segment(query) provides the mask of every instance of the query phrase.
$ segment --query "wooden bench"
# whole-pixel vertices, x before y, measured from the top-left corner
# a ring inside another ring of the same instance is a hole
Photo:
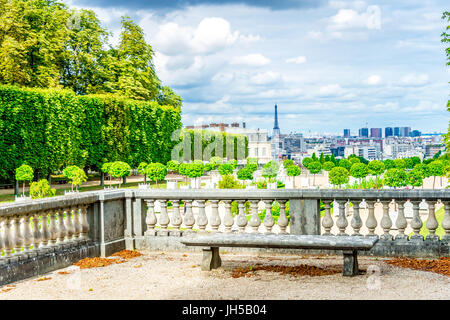
[[[242,233],[240,234],[217,234],[198,236],[191,236],[181,239],[181,243],[190,246],[198,246],[203,247],[203,257],[201,269],[207,271],[217,268],[221,266],[221,259],[219,253],[219,247],[242,247],[265,248],[304,249],[313,249],[342,250],[344,259],[343,268],[343,276],[354,276],[359,274],[357,255],[358,250],[370,250],[379,239],[375,237],[337,236],[307,235],[273,234],[250,234]]]

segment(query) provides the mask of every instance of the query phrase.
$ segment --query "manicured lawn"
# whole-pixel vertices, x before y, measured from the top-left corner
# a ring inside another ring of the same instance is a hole
[[[436,211],[435,215],[438,222],[438,227],[436,230],[436,235],[437,235],[441,238],[445,233],[444,229],[442,227],[442,220],[443,222],[445,212],[444,211],[444,207],[443,207]],[[426,227],[426,221],[427,220],[423,221],[423,225],[419,233],[425,237],[429,234],[429,230]],[[412,233],[408,234],[410,235],[410,236],[414,234]]]

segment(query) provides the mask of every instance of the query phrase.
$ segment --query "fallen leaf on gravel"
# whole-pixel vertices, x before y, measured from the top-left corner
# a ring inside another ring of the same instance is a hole
[[[187,254],[183,254],[183,257],[187,257]]]
[[[92,287],[91,289],[90,287],[88,291],[93,291]]]
[[[81,269],[98,267],[103,267],[111,264],[118,263],[117,259],[112,259],[97,257],[93,257],[95,258],[86,258],[82,259],[72,265],[79,266]]]
[[[14,289],[14,287],[9,287],[8,288],[4,288],[3,287],[2,292],[7,292]]]
[[[450,276],[450,257],[441,257],[441,258],[432,260],[409,258],[397,258],[385,261],[387,263],[395,266],[413,269],[424,271],[428,271]]]
[[[128,259],[140,256],[142,255],[141,253],[135,250],[123,250],[118,252],[117,252],[111,255],[113,257],[119,257],[123,259]]]
[[[142,264],[137,264],[139,265],[135,265],[134,268],[138,268],[142,267]]]
[[[52,279],[51,277],[43,277],[36,280],[37,281],[44,281]]]
[[[59,271],[58,274],[63,275],[70,274],[70,272],[64,271]]]
[[[306,265],[290,266],[268,265],[257,265],[248,267],[245,268],[239,267],[232,270],[231,276],[234,278],[246,277],[244,276],[250,277],[256,273],[253,272],[260,271],[277,272],[284,275],[301,276],[319,276],[336,274],[341,272],[341,270],[328,268],[324,269],[319,267]]]

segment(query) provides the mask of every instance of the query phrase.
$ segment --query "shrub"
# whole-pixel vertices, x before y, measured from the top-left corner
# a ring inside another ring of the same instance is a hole
[[[223,176],[230,175],[233,173],[233,169],[234,169],[232,165],[227,163],[225,164],[223,164],[218,167],[219,174]]]
[[[232,175],[223,175],[222,178],[223,179],[219,181],[219,189],[241,189],[245,187]]]
[[[245,167],[241,169],[237,172],[237,178],[240,180],[253,180],[253,171],[246,167]]]
[[[279,169],[279,166],[277,162],[272,160],[273,161],[270,161],[264,165],[262,171],[262,175],[263,177],[271,179],[276,177]]]
[[[222,158],[217,156],[214,156],[209,159],[209,163],[211,164],[212,170],[216,170],[219,166],[220,165],[222,164],[223,160]]]
[[[294,165],[294,161],[290,159],[286,159],[283,161],[283,165],[285,169],[286,168],[292,165]]]
[[[55,195],[56,193],[56,189],[50,187],[49,183],[46,179],[42,179],[37,182],[32,182],[30,186],[30,195],[32,199],[42,198],[47,197],[51,197]]]
[[[167,162],[167,170],[171,172],[178,172],[180,164],[180,162],[175,160],[171,160]]]
[[[258,181],[257,184],[257,189],[267,189],[267,181],[265,180],[260,180],[262,181]]]
[[[324,170],[329,172],[331,169],[335,167],[335,164],[331,161],[326,161],[322,164],[324,165],[322,166]]]
[[[340,161],[339,159],[338,166],[344,168],[349,171],[351,167],[352,163],[349,160],[345,159],[341,159]]]
[[[67,178],[68,178],[70,182],[72,185],[72,192],[73,190],[73,185],[74,187],[75,185],[78,190],[78,186],[82,185],[82,183],[87,181],[87,177],[84,171],[80,168],[76,166],[67,166],[63,171],[63,175]]]

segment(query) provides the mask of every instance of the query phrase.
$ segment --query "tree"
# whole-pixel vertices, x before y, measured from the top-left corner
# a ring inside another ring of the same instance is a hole
[[[355,178],[360,179],[360,184],[362,181],[362,179],[366,177],[369,173],[368,166],[362,163],[354,163],[351,168],[350,171],[351,176],[352,176]]]
[[[325,161],[325,160],[323,152],[321,152],[319,159],[319,161],[322,165]]]
[[[246,167],[250,169],[253,173],[254,172],[258,169],[258,159],[256,158],[247,158],[246,165]]]
[[[407,178],[408,184],[412,186],[414,190],[414,187],[419,187],[423,185],[423,176],[421,171],[412,169],[414,170],[407,171]]]
[[[351,167],[351,165],[352,165],[350,161],[346,159],[341,159],[340,161],[339,159],[338,166],[341,167],[342,167],[348,170],[349,171]]]
[[[294,177],[299,176],[301,173],[301,169],[296,165],[291,165],[286,168],[286,172],[287,176]],[[295,178],[293,178],[293,185],[295,189]]]
[[[283,167],[286,168],[292,165],[294,165],[294,161],[290,159],[285,159],[283,162]]]
[[[110,171],[110,173],[112,178],[122,178],[130,175],[131,171],[131,168],[129,164],[125,162],[120,161],[116,161],[111,164]],[[119,189],[121,185],[121,182],[119,179]]]
[[[148,177],[150,181],[155,181],[156,183],[157,188],[159,188],[158,183],[158,181],[163,181],[167,174],[167,167],[160,163],[149,163],[145,168],[145,172]]]
[[[70,179],[69,180],[72,185],[72,192],[73,190],[73,186],[76,186],[77,191],[78,190],[78,186],[82,185],[82,183],[87,181],[87,177],[85,171],[80,168],[76,166],[68,166],[63,170],[63,174],[66,178]]]
[[[421,163],[421,161],[420,157],[416,156],[414,156],[410,158],[413,163],[413,167],[411,168],[414,168],[414,166]]]
[[[270,161],[263,166],[262,172],[262,176],[269,179],[269,181],[274,178],[276,178],[279,168],[279,164],[275,161],[271,160],[273,161]]]
[[[395,168],[400,169],[405,169],[406,167],[406,163],[404,159],[395,159],[394,162]]]
[[[187,182],[186,179],[188,174],[189,164],[187,163],[181,163],[178,168],[178,170],[179,174],[180,174],[185,177],[185,182]]]
[[[237,171],[237,177],[239,180],[243,180],[245,186],[245,180],[253,180],[253,171],[250,169],[246,167],[243,168]]]
[[[337,165],[337,161],[333,153],[330,158],[330,162],[331,161],[336,165]]]
[[[384,165],[386,170],[393,168],[395,168],[395,163],[394,161],[390,159],[387,159],[383,161]]]
[[[315,175],[321,171],[322,167],[321,163],[318,161],[314,161],[310,163],[307,168],[312,175],[313,173],[313,185],[315,185]]]
[[[42,179],[36,182],[32,182],[30,185],[30,197],[33,199],[39,198],[50,197],[54,196],[56,193],[56,189],[50,187],[48,180],[44,179]]]
[[[218,168],[218,170],[221,176],[230,175],[233,173],[233,169],[234,169],[232,165],[228,163],[224,163],[226,164],[221,164]]]
[[[228,161],[227,160],[227,164],[228,164],[232,165],[233,169],[233,170],[237,168],[237,161],[236,159],[232,159]]]
[[[434,160],[427,165],[429,175],[432,176],[433,176],[433,190],[435,187],[435,179],[438,175],[440,177],[444,175],[444,166],[442,161],[440,160]]]
[[[210,158],[209,161],[212,167],[212,170],[216,170],[219,166],[220,165],[223,163],[223,159],[222,158],[217,156],[214,156]]]
[[[138,173],[142,175],[144,175],[144,183],[146,184],[147,175],[145,171],[146,166],[147,168],[148,163],[146,162],[141,162],[138,166]]]
[[[384,184],[394,188],[401,187],[408,185],[408,181],[406,173],[404,169],[393,168],[389,168],[384,175]]]
[[[167,86],[163,86],[161,91],[159,93],[157,100],[160,105],[169,105],[174,107],[181,108],[182,104],[182,98],[174,92],[171,88]]]
[[[412,169],[413,168],[415,163],[413,161],[411,158],[405,158],[403,159],[405,163],[405,168],[410,169]]]
[[[313,153],[311,159],[312,157],[312,161],[318,161],[319,160],[316,155],[315,152]]]
[[[204,168],[203,163],[192,163],[188,164],[187,172],[187,176],[190,178],[194,178],[195,183],[197,178],[202,176],[204,172]]]
[[[180,162],[175,160],[171,160],[167,162],[167,170],[171,172],[178,172],[180,164]]]
[[[324,170],[328,172],[335,167],[335,164],[331,161],[325,161],[322,167],[323,167]]]
[[[25,195],[25,183],[26,181],[30,181],[32,180],[34,176],[34,172],[30,165],[22,164],[21,166],[16,169],[16,172],[15,177],[17,181],[23,181],[23,195]]]
[[[378,189],[378,186],[379,176],[383,174],[385,170],[385,166],[383,162],[379,160],[371,160],[368,165],[368,169],[371,174],[376,176],[376,186]]]
[[[349,179],[349,174],[348,170],[343,167],[334,167],[329,173],[329,180],[330,184],[341,187],[342,184],[348,183]]]
[[[352,155],[348,157],[348,161],[352,164],[351,165],[358,163],[361,163],[361,161],[356,155]],[[351,166],[350,167],[351,169]]]
[[[313,159],[308,157],[309,158],[304,158],[302,161],[302,165],[307,168],[309,164],[310,163],[314,160]]]

